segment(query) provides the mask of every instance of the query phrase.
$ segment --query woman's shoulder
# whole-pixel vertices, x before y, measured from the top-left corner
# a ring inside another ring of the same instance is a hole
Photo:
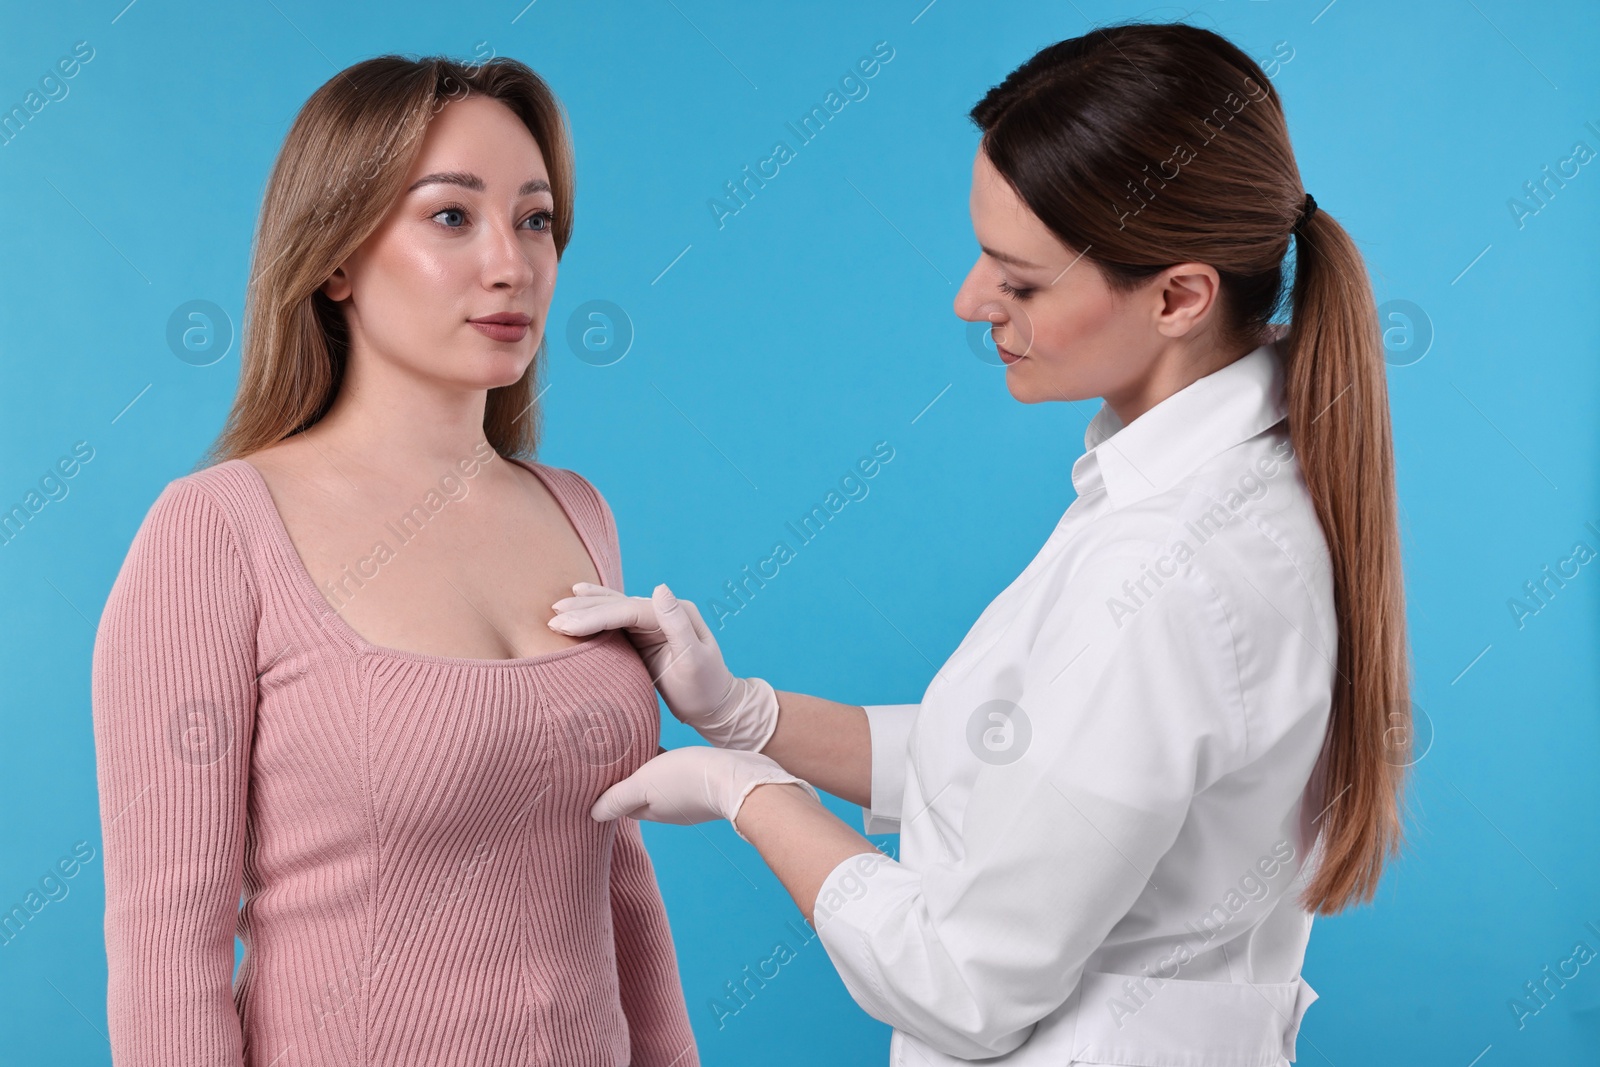
[[[590,479],[572,469],[542,463],[535,460],[518,458],[518,462],[534,469],[555,495],[581,533],[596,546],[605,559],[606,567],[616,572],[609,576],[602,574],[602,584],[615,583],[620,589],[621,553],[619,536],[614,514],[604,495]]]
[[[264,536],[265,522],[261,496],[266,486],[261,474],[244,459],[233,459],[207,466],[167,480],[148,507],[129,551],[143,550],[147,554],[153,548],[166,553],[179,552],[211,567],[220,567],[253,583],[253,573],[270,538]]]
[[[213,598],[236,600],[243,610],[253,611],[259,602],[250,518],[241,489],[242,476],[250,474],[238,465],[219,464],[167,480],[147,508],[131,540],[111,592],[109,604],[143,589],[171,588],[194,600]]]
[[[198,532],[207,525],[219,524],[243,542],[243,527],[249,524],[251,517],[247,494],[250,487],[247,480],[255,471],[244,460],[231,460],[198,469],[171,479],[163,486],[147,510],[145,524],[160,524],[163,528],[182,527]]]
[[[589,478],[574,470],[529,459],[520,460],[537,471],[561,498],[570,510],[580,511],[613,534],[615,530],[614,516],[604,495]]]

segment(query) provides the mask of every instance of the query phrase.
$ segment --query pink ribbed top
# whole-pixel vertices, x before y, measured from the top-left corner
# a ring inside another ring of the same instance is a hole
[[[328,604],[296,552],[260,472],[238,458],[170,481],[148,512],[107,599],[94,649],[92,697],[105,863],[108,1034],[116,1067],[426,1067],[519,1065],[685,1067],[698,1064],[663,903],[635,820],[598,823],[587,812],[598,795],[656,753],[659,722],[654,686],[624,633],[613,630],[545,655],[503,660],[466,659],[386,649],[366,642]],[[611,509],[588,481],[570,470],[516,460],[543,479],[577,530],[604,584],[622,589],[620,553]],[[247,947],[233,984],[234,935]]]

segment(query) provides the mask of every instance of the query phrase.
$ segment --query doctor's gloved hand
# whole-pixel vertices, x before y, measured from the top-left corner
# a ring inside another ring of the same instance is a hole
[[[774,760],[755,752],[699,746],[690,746],[662,752],[604,792],[591,807],[591,817],[601,822],[624,816],[658,822],[686,825],[726,818],[743,839],[734,820],[746,796],[758,785],[790,783],[802,786],[821,803],[813,786],[782,769]]]
[[[631,597],[602,585],[582,582],[573,585],[574,596],[556,601],[552,606],[557,614],[547,623],[552,629],[575,637],[613,628],[624,629],[646,665],[670,712],[716,747],[759,752],[775,731],[779,708],[775,692],[763,678],[737,678],[727,669],[718,645],[693,602],[677,600],[665,584],[656,587],[651,597]]]

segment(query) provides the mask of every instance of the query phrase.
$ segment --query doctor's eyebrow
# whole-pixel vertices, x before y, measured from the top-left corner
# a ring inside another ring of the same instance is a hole
[[[486,185],[482,178],[469,172],[449,171],[430,174],[421,177],[406,189],[407,194],[424,186],[432,184],[451,184],[461,186],[479,192],[485,191]],[[535,178],[526,181],[520,186],[517,193],[518,197],[540,192],[551,192],[547,179]]]
[[[979,246],[990,257],[1023,269],[1049,269],[1008,254],[989,249],[985,246]],[[1087,249],[1080,253],[1059,272],[1043,288],[1051,287],[1087,253]]]
[[[979,245],[983,252],[991,258],[1025,269],[1043,269],[1041,265],[1030,262],[1010,254],[991,249],[986,246]]]

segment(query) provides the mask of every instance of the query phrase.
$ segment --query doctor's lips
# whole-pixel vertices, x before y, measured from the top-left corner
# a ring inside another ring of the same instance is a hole
[[[531,321],[531,317],[524,313],[510,312],[500,312],[468,320],[471,325],[490,338],[498,341],[513,342],[522,340]]]

